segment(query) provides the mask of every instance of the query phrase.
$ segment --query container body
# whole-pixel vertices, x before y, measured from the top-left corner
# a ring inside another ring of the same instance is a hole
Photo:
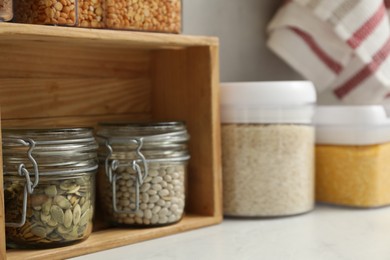
[[[313,125],[287,124],[222,124],[222,139],[224,214],[228,216],[241,217],[276,217],[294,215],[304,213],[312,210],[314,206],[314,135],[315,131]]]
[[[93,136],[92,129],[84,128],[72,128],[68,129],[3,129],[2,134],[4,184],[7,246],[13,248],[51,248],[69,245],[86,239],[92,231],[92,220],[94,211],[95,193],[95,181],[98,164],[97,155],[97,144]]]
[[[186,193],[186,185],[187,165],[189,158],[187,147],[188,135],[184,124],[178,122],[111,125],[101,125],[98,132],[100,148],[99,153],[100,164],[99,181],[99,189],[104,211],[107,221],[114,225],[119,225],[139,227],[147,227],[162,226],[176,223],[182,219],[184,213]]]
[[[384,106],[319,106],[315,117],[316,131],[316,199],[320,202],[344,206],[364,208],[380,207],[390,205],[390,178],[389,174],[390,168],[389,162],[390,158],[390,120]]]
[[[13,0],[0,0],[0,22],[3,21],[8,21],[12,20],[13,16]]]
[[[78,21],[77,25],[80,27],[89,28],[105,28],[105,23],[104,19],[105,15],[105,0],[78,0]]]
[[[149,1],[145,0],[131,1],[122,1],[106,0],[107,9],[106,18],[106,27],[112,29],[124,29],[142,31],[164,32],[175,33],[180,33],[182,21],[181,22],[182,6],[181,0],[169,0]]]
[[[13,248],[49,248],[70,245],[88,238],[92,231],[92,220],[94,211],[95,193],[95,173],[88,172],[73,176],[41,177],[40,183],[31,195],[29,194],[27,200],[27,212],[25,224],[21,227],[6,227],[7,246]],[[23,195],[25,183],[25,179],[12,176],[5,176],[4,180],[5,198],[5,209],[7,222],[19,222],[22,214],[23,202]]]
[[[316,92],[311,82],[293,81],[289,82],[245,82],[221,83],[222,151],[223,181],[223,206],[225,216],[236,217],[280,217],[301,214],[312,210],[314,206],[314,161],[315,129],[312,123],[316,98]]]
[[[390,205],[390,192],[389,188],[390,182],[390,175],[389,177],[390,167],[389,163],[390,157],[390,142],[384,144],[357,146],[335,145],[316,145],[316,196],[317,200],[321,202],[344,206],[368,208],[385,206]]]
[[[20,23],[37,24],[54,25],[58,25],[73,26],[77,25],[78,21],[78,0],[49,0],[45,1],[31,0],[14,0],[15,9],[14,21]]]
[[[15,0],[15,21],[21,23],[75,26],[87,28],[101,28],[131,30],[156,32],[181,33],[181,27],[182,5],[181,0],[161,0],[157,1],[141,0],[134,1],[130,0],[52,0],[48,1],[28,0]]]

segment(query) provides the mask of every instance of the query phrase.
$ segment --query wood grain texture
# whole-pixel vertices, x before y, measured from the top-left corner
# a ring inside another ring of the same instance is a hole
[[[3,107],[2,114],[2,119],[18,119],[75,116],[106,115],[150,113],[151,87],[150,78],[121,79],[80,79],[76,78],[30,79],[18,79],[0,78],[0,103]]]
[[[6,239],[5,232],[5,221],[4,204],[4,200],[3,181],[3,167],[0,167],[0,260],[5,260],[6,258],[6,242],[5,237]],[[3,165],[2,155],[2,151],[0,148],[0,165]],[[1,127],[1,119],[0,121],[0,129]],[[0,140],[1,138],[1,131],[0,133]]]
[[[190,151],[191,157],[189,167],[187,211],[210,216],[216,216],[221,220],[222,210],[221,158],[220,145],[219,95],[218,50],[210,47],[192,47],[181,51],[174,51],[168,50],[156,51],[154,58],[153,94],[152,111],[153,117],[162,120],[185,120],[191,137],[190,142]]]
[[[0,36],[3,41],[8,41],[11,43],[15,41],[22,41],[26,42],[26,47],[31,42],[35,41],[48,42],[55,44],[60,43],[74,43],[95,46],[103,46],[107,45],[115,47],[124,45],[128,47],[135,48],[161,49],[166,48],[179,48],[193,46],[207,46],[211,45],[218,46],[218,38],[208,37],[179,35],[175,35],[156,33],[132,32],[126,31],[102,30],[75,28],[34,25],[2,23],[0,27]]]
[[[137,78],[149,77],[150,55],[150,51],[146,50],[133,50],[125,47],[107,46],[100,46],[84,44],[84,45],[73,42],[68,43],[64,42],[56,43],[45,41],[26,41],[14,39],[12,42],[7,42],[1,37],[0,46],[0,77],[7,78],[56,78],[60,77],[95,78]],[[0,24],[1,28],[5,24]]]
[[[64,259],[77,256],[113,248],[131,244],[168,235],[191,230],[198,228],[216,224],[219,222],[213,217],[208,217],[193,215],[189,215],[184,217],[182,221],[177,224],[160,228],[140,229],[110,229],[93,233],[86,241],[75,245],[61,248],[45,250],[8,250],[7,255],[7,260],[36,260],[49,259],[51,260]]]
[[[77,126],[84,127],[92,127],[96,126],[98,122],[112,122],[135,121],[140,121],[151,120],[151,114],[125,114],[123,115],[108,115],[86,116],[82,117],[82,116],[46,118],[19,119],[10,119],[2,121],[2,126],[5,127],[73,127]]]

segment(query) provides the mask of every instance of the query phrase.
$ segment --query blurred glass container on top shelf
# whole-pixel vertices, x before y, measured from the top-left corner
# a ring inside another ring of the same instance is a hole
[[[10,21],[13,17],[13,1],[11,0],[0,0],[0,22],[6,21]]]
[[[21,23],[54,25],[71,26],[87,28],[100,28],[130,30],[156,32],[177,33],[181,33],[181,25],[182,5],[181,0],[39,0],[15,0],[15,22]]]

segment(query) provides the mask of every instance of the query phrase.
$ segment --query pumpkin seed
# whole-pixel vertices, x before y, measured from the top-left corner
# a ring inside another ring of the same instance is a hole
[[[59,225],[56,230],[57,230],[57,231],[60,235],[65,234],[67,234],[71,232],[72,230],[72,228],[66,228],[65,226],[61,225]]]
[[[77,189],[76,192],[80,187],[80,186],[72,182],[68,181],[64,181],[60,186],[61,189],[68,192],[73,190]]]
[[[79,185],[74,185],[76,186],[72,189],[68,190],[68,194],[78,193],[77,192],[79,191],[80,187]]]
[[[45,194],[50,197],[55,197],[57,194],[57,189],[55,185],[50,185],[52,186],[48,186],[45,190]]]
[[[43,238],[46,237],[46,229],[43,227],[37,226],[39,227],[35,227],[31,229],[31,233],[36,236]]]
[[[81,209],[80,205],[77,204],[74,208],[73,211],[73,224],[76,225],[80,222],[81,214]]]
[[[52,203],[52,199],[49,199],[49,200],[45,202],[42,206],[42,213],[46,215],[48,215],[49,214]]]
[[[90,206],[90,201],[86,201],[82,206],[81,208],[81,212],[82,214],[88,210]]]
[[[46,223],[51,227],[57,227],[58,226],[58,222],[53,219],[51,219]]]
[[[57,196],[56,198],[55,196],[54,202],[63,209],[67,209],[71,208],[72,205],[71,204],[65,197],[61,196]]]
[[[46,215],[42,213],[41,212],[40,218],[43,223],[47,224],[51,219],[51,215]]]
[[[72,224],[73,218],[72,210],[71,209],[67,209],[64,216],[64,225],[66,228],[70,228]]]
[[[80,222],[79,221],[80,226],[83,226],[87,224],[89,220],[89,209],[87,210],[81,215]]]
[[[62,209],[58,206],[57,205],[53,205],[51,208],[50,212],[53,219],[58,223],[63,224],[64,220],[64,213]]]

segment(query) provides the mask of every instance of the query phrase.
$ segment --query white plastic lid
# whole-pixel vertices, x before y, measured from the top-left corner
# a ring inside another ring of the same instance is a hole
[[[390,142],[390,119],[384,107],[379,105],[374,105],[372,106],[319,106],[317,109],[314,121],[316,125],[316,142],[320,144],[359,145],[369,145]]]
[[[308,81],[279,81],[275,82],[243,82],[221,83],[221,115],[222,123],[311,123],[313,112],[313,106],[316,101],[316,92],[313,84]]]

